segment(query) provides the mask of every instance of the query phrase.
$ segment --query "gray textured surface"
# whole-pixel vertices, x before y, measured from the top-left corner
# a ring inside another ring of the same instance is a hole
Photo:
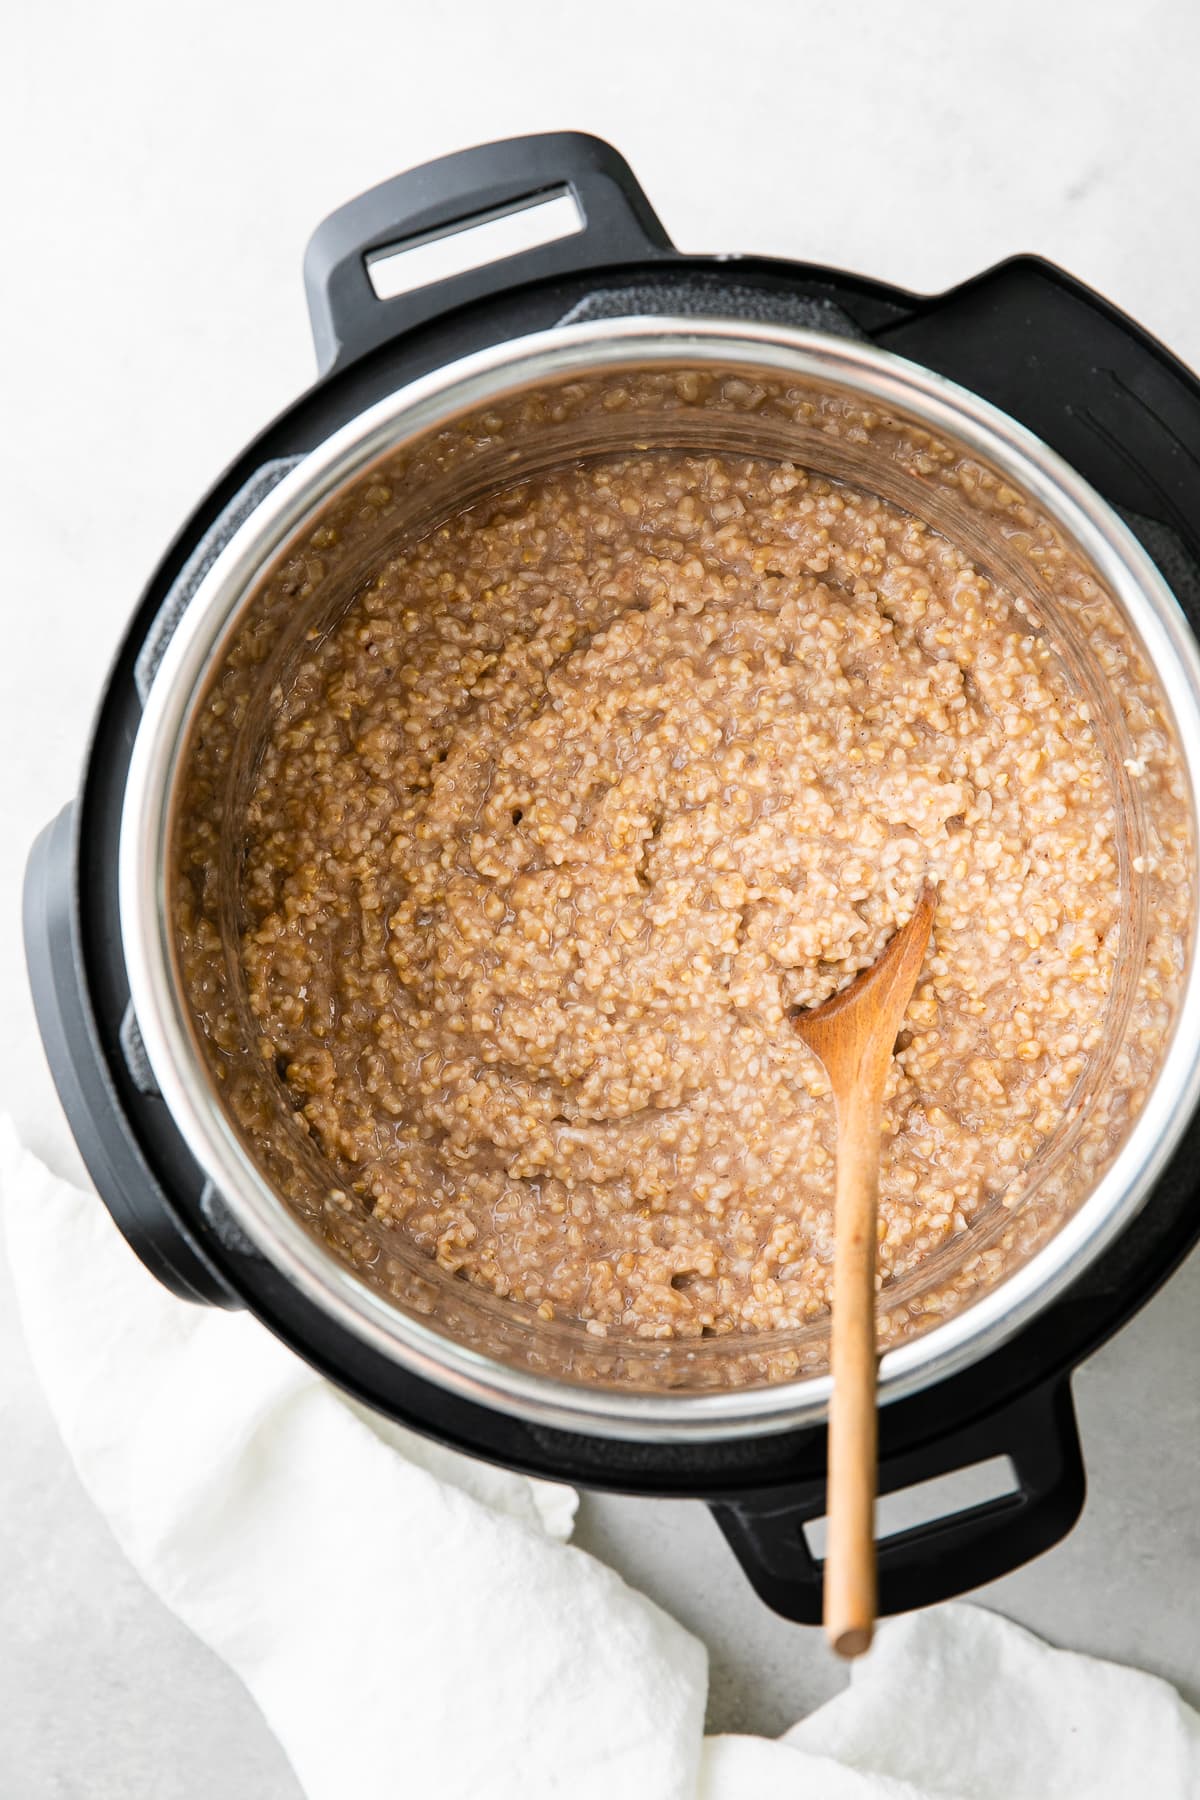
[[[1020,249],[1039,249],[1111,295],[1193,363],[1200,362],[1200,235],[1193,226],[1200,111],[1194,104],[1200,13],[1188,0],[1069,0],[981,9],[935,0],[917,12],[877,0],[847,10],[804,0],[763,0],[732,15],[719,0],[694,0],[686,11],[623,0],[564,19],[554,0],[463,1],[452,11],[346,0],[335,10],[213,0],[200,26],[189,9],[120,0],[110,7],[12,7],[0,67],[0,179],[4,183],[0,475],[8,617],[21,625],[0,666],[0,751],[7,828],[0,856],[0,1094],[28,1141],[64,1173],[76,1166],[34,1039],[16,926],[22,848],[72,789],[98,682],[142,581],[196,496],[244,443],[313,376],[298,265],[307,232],[331,208],[382,177],[472,141],[574,125],[610,137],[633,162],[675,240],[689,249],[751,250],[858,268],[921,291],[941,289]],[[241,1686],[142,1589],[78,1487],[31,1380],[0,1266],[0,1798],[11,1800],[297,1800],[296,1784]],[[1172,1676],[1199,1698],[1200,1263],[1195,1260],[1077,1382],[1091,1481],[1087,1514],[1067,1545],[984,1596],[1057,1641],[1132,1660]],[[753,1598],[703,1509],[685,1504],[585,1499],[578,1536],[700,1631],[713,1653],[712,1722],[771,1732],[826,1696],[839,1679],[816,1638],[770,1616]]]
[[[565,325],[596,319],[643,315],[733,318],[822,331],[829,334],[860,339],[866,338],[842,308],[829,299],[812,299],[784,292],[765,295],[762,291],[742,286],[732,280],[703,276],[686,281],[636,285],[589,296],[570,309],[558,323]]]
[[[134,672],[137,689],[143,705],[168,646],[194,594],[234,534],[302,458],[297,456],[273,460],[262,465],[230,500],[190,554],[163,601],[158,614],[137,657]]]

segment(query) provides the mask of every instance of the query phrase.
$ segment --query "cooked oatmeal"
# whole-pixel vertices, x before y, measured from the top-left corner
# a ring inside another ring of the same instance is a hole
[[[309,642],[273,712],[247,811],[240,952],[260,1052],[349,1197],[452,1271],[549,1316],[583,1318],[595,1333],[688,1337],[801,1326],[828,1308],[832,1276],[833,1108],[824,1071],[787,1025],[788,1010],[822,1001],[877,956],[929,878],[941,886],[933,941],[897,1046],[886,1110],[878,1229],[880,1281],[909,1272],[1028,1176],[1102,1038],[1118,953],[1119,879],[1113,792],[1084,700],[1027,614],[930,528],[882,500],[775,462],[651,453],[563,469],[463,512],[382,567],[332,631]],[[1146,1004],[1143,1037],[1107,1112],[1132,1106],[1164,1035],[1163,1011]],[[1081,1182],[1106,1151],[1108,1118],[1076,1151]],[[1174,940],[1160,933],[1162,997]]]

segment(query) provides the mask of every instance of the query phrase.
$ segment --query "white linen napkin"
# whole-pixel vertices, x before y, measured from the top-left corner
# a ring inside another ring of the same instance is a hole
[[[995,1615],[961,1604],[887,1623],[846,1691],[777,1741],[734,1736],[702,1740],[707,1661],[701,1643],[596,1560],[567,1546],[576,1496],[438,1448],[347,1400],[251,1320],[175,1302],[140,1266],[95,1198],[56,1178],[20,1147],[10,1122],[0,1120],[0,1182],[15,1290],[34,1365],[80,1477],[145,1582],[243,1678],[312,1800],[390,1800],[436,1793],[440,1800],[614,1800],[1071,1800],[1124,1800],[1138,1790],[1162,1800],[1200,1797],[1200,1719],[1159,1679],[1051,1648]]]

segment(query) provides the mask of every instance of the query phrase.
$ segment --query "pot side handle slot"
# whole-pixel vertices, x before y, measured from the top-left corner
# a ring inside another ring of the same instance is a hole
[[[1069,1380],[1063,1375],[959,1429],[895,1457],[880,1456],[879,1487],[881,1498],[950,1476],[956,1486],[970,1472],[976,1500],[964,1508],[877,1537],[880,1615],[890,1615],[956,1597],[1012,1571],[1056,1544],[1075,1524],[1085,1499],[1085,1475]],[[817,1480],[792,1489],[778,1489],[710,1503],[717,1522],[759,1596],[776,1611],[799,1622],[819,1624],[822,1611],[822,1567],[817,1523],[825,1513],[825,1482]],[[952,1484],[938,1482],[945,1495]]]
[[[652,262],[674,255],[673,245],[627,163],[609,144],[587,134],[567,132],[525,136],[473,148],[433,161],[383,183],[336,210],[317,229],[307,247],[303,272],[320,373],[324,375],[433,318],[514,287],[616,265]],[[513,216],[532,209],[533,217],[519,223]],[[464,233],[462,246],[445,244]],[[397,279],[409,284],[394,292]]]

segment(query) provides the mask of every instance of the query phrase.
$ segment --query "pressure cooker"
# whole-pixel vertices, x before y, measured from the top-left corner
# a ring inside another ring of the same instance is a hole
[[[321,1219],[329,1175],[304,1157],[263,1156],[232,1120],[199,1042],[177,966],[170,901],[172,840],[188,748],[204,698],[241,630],[271,639],[262,667],[271,675],[299,628],[343,605],[388,545],[365,527],[341,534],[353,553],[304,605],[271,584],[287,557],[335,519],[364,519],[360,496],[384,469],[403,502],[386,529],[411,533],[531,471],[636,445],[753,449],[924,507],[1014,580],[1036,582],[1015,538],[930,481],[914,500],[911,465],[869,435],[825,430],[824,403],[898,421],[906,434],[970,457],[1061,539],[1120,608],[1154,670],[1172,717],[1194,809],[1200,764],[1200,385],[1174,357],[1103,299],[1046,261],[1021,255],[934,297],[802,262],[678,253],[623,159],[597,139],[567,132],[466,150],[386,182],[327,218],[309,244],[304,273],[320,372],[315,385],[257,437],[195,507],[145,587],[104,688],[78,794],[33,845],[24,889],[27,954],[40,1030],[65,1112],[103,1203],[148,1268],[184,1301],[247,1310],[338,1385],[385,1414],[460,1449],[537,1475],[626,1493],[703,1498],[763,1599],[800,1622],[820,1618],[821,1566],[810,1528],[824,1511],[828,1375],[816,1360],[782,1380],[722,1380],[722,1345],[608,1346],[541,1325],[429,1264],[386,1293],[366,1279]],[[880,1364],[880,1490],[885,1494],[1004,1456],[1012,1466],[1010,1491],[879,1541],[880,1610],[892,1613],[957,1594],[1007,1572],[1065,1536],[1083,1506],[1085,1474],[1070,1390],[1073,1369],[1140,1307],[1200,1236],[1197,1184],[1200,985],[1192,960],[1165,1056],[1117,1155],[1083,1203],[961,1307],[889,1347]],[[554,198],[572,201],[576,230],[394,294],[375,279],[382,262]],[[736,373],[747,405],[612,408],[604,396],[647,375],[679,371]],[[778,394],[813,402],[772,408]]]

